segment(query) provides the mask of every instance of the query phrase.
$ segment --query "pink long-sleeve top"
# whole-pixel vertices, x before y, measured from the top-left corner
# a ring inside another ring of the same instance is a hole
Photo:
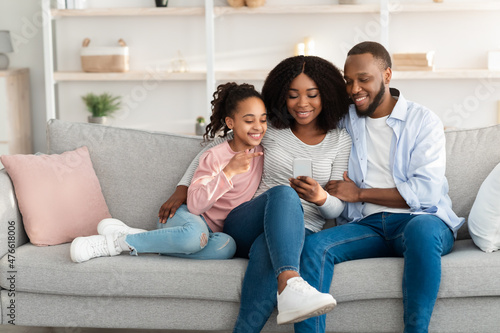
[[[252,198],[258,187],[261,179],[264,159],[262,155],[251,159],[250,170],[244,173],[233,176],[230,181],[222,171],[236,153],[232,150],[227,140],[202,154],[199,160],[199,165],[195,172],[191,184],[188,189],[187,203],[188,209],[191,213],[198,215],[202,215],[213,232],[222,232],[224,221],[232,209]],[[258,145],[249,152],[263,152],[262,146]]]

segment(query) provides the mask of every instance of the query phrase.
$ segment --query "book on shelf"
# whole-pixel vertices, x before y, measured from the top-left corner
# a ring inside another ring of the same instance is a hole
[[[434,57],[434,51],[427,51],[429,52],[411,53],[394,53],[392,56],[393,62],[393,66],[395,70],[405,70],[428,71],[432,71],[434,64],[433,65]]]
[[[394,70],[399,71],[432,71],[434,70],[434,66],[421,66],[403,65],[394,65],[393,68]]]

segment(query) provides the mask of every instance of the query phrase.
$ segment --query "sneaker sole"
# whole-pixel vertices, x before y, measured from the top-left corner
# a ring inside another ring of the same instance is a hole
[[[313,317],[322,315],[327,313],[333,310],[336,305],[336,301],[334,299],[333,303],[330,302],[308,311],[303,310],[292,311],[283,313],[279,313],[277,317],[277,323],[278,325],[294,323],[300,322],[306,319]]]

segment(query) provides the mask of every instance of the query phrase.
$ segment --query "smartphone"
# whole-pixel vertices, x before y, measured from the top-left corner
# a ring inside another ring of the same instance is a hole
[[[293,177],[296,178],[299,176],[307,176],[312,178],[312,159],[297,158],[293,160]]]

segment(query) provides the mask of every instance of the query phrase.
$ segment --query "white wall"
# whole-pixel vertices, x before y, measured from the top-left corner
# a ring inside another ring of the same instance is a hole
[[[365,39],[379,40],[380,27],[377,14],[318,14],[314,15],[237,15],[216,17],[216,70],[241,69],[270,69],[282,59],[293,54],[293,45],[309,35],[315,39],[317,54],[333,62],[342,69],[346,51],[353,45]],[[79,51],[83,39],[89,37],[94,45],[110,45],[123,37],[130,47],[130,62],[131,70],[168,69],[180,50],[191,70],[204,69],[205,63],[204,16],[186,16],[182,17],[163,17],[63,18],[56,21],[57,65],[60,70],[80,70]],[[65,82],[59,84],[59,118],[74,121],[85,121],[87,114],[80,96],[88,92],[109,92],[123,96],[126,107],[113,121],[113,125],[183,133],[192,132],[194,119],[198,116],[209,112],[206,102],[204,81],[164,82],[154,82],[153,88],[144,90],[144,82]],[[500,48],[500,33],[499,12],[480,12],[414,13],[397,12],[391,15],[389,45],[390,52],[436,51],[435,63],[437,69],[456,68],[486,68],[487,50]],[[478,79],[442,80],[393,80],[393,86],[399,88],[407,98],[428,106],[436,112],[447,126],[460,127],[473,127],[490,125],[497,123],[497,102],[500,98],[500,80]],[[9,30],[18,37],[15,52],[9,55],[12,67],[29,67],[31,71],[33,126],[35,151],[45,151],[45,106],[43,72],[43,51],[40,0],[0,0],[0,29]],[[153,7],[153,0],[89,0],[90,7]],[[170,0],[169,6],[203,6],[203,0]],[[267,0],[267,4],[304,4],[298,0]],[[309,0],[307,4],[333,4],[335,0]],[[393,1],[392,6],[404,6],[407,1]],[[263,81],[252,81],[256,85],[259,89]],[[216,0],[216,4],[224,4],[225,0]],[[444,0],[449,3],[459,0]]]
[[[10,30],[14,49],[13,53],[7,54],[10,60],[10,67],[28,67],[30,70],[30,75],[32,123],[34,146],[35,151],[45,152],[45,106],[44,83],[43,54],[42,19],[41,2],[38,0],[0,0],[0,30]]]

